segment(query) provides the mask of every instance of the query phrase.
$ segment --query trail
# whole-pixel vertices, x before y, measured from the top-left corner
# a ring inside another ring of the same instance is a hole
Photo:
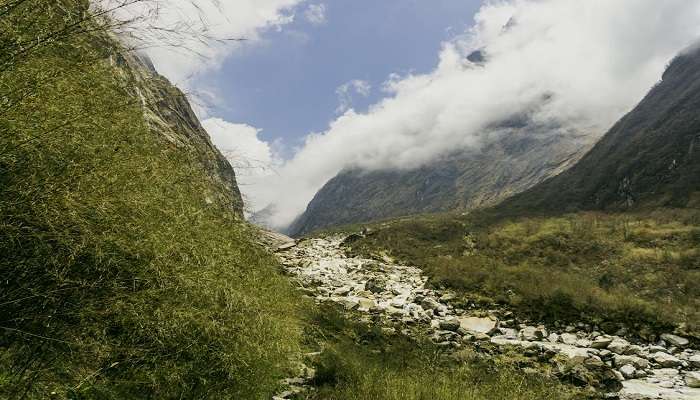
[[[520,320],[509,311],[501,309],[457,309],[449,302],[455,297],[452,293],[439,291],[426,287],[428,279],[418,267],[402,265],[387,257],[372,259],[347,256],[342,244],[348,237],[340,235],[309,239],[297,243],[288,238],[276,235],[277,252],[287,272],[304,291],[314,297],[317,302],[333,302],[356,314],[378,317],[386,327],[403,326],[402,333],[407,335],[426,334],[436,343],[448,351],[482,342],[521,349],[526,354],[548,359],[557,367],[580,372],[580,379],[594,380],[586,383],[610,390],[609,397],[625,400],[700,400],[700,352],[687,348],[689,344],[684,338],[665,334],[662,341],[653,344],[637,343],[620,336],[601,333],[594,327],[581,323],[566,326],[552,327]],[[275,398],[282,399],[304,389],[304,377],[291,379],[290,390]]]

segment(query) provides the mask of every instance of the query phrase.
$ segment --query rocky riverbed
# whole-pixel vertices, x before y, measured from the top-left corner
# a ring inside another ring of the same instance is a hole
[[[690,348],[691,344],[687,339],[668,333],[655,343],[637,343],[619,334],[602,333],[597,327],[584,324],[549,326],[519,320],[510,311],[501,309],[456,308],[451,303],[455,296],[451,293],[439,291],[426,287],[427,279],[418,268],[399,264],[387,257],[372,259],[347,256],[342,246],[347,237],[338,235],[322,238],[308,239],[297,243],[290,240],[275,246],[286,270],[308,294],[318,302],[335,302],[349,311],[370,314],[379,318],[388,331],[400,325],[404,334],[426,334],[440,346],[448,350],[488,343],[501,347],[515,348],[527,355],[553,364],[563,378],[606,392],[608,397],[629,400],[663,399],[674,400],[700,399],[700,352]],[[305,376],[290,379],[290,390],[276,398],[285,398],[303,389]]]

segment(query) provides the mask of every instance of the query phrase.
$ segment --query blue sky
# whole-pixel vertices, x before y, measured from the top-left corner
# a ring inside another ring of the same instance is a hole
[[[473,0],[331,0],[310,5],[324,5],[325,22],[313,23],[304,16],[309,3],[303,4],[296,10],[294,22],[262,33],[262,39],[243,46],[233,57],[229,57],[219,69],[200,76],[195,82],[195,86],[215,91],[218,99],[213,104],[212,114],[229,121],[248,124],[262,130],[260,138],[270,142],[281,138],[286,145],[287,153],[308,133],[325,131],[330,121],[336,118],[339,104],[337,88],[352,80],[368,81],[372,88],[367,98],[356,93],[352,96],[354,109],[362,111],[386,95],[380,89],[391,73],[426,73],[435,68],[442,43],[467,29],[473,21],[473,16],[482,1]]]

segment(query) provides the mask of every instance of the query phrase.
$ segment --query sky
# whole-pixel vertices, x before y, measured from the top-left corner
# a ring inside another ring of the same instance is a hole
[[[188,93],[214,143],[229,157],[238,175],[250,212],[270,206],[270,225],[282,229],[294,220],[323,185],[344,168],[360,168],[368,170],[417,168],[448,152],[477,148],[504,134],[493,128],[500,121],[525,112],[536,122],[561,128],[556,131],[599,138],[624,113],[630,110],[660,78],[666,65],[676,54],[695,42],[700,34],[700,3],[695,0],[627,0],[605,1],[556,0],[352,0],[228,0],[215,5],[192,8],[183,0],[168,0],[175,12],[161,12],[151,24],[186,27],[216,38],[245,38],[245,41],[193,40],[185,35],[165,41],[187,44],[194,52],[172,51],[172,46],[145,46],[159,71]],[[164,40],[137,29],[131,34],[142,41]],[[482,61],[469,56],[477,50],[484,56]],[[144,16],[144,8],[131,12]]]

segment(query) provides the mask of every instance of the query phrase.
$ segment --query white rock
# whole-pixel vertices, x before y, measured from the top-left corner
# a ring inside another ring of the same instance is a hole
[[[696,372],[692,371],[690,372],[686,372],[685,375],[685,381],[687,385],[691,388],[700,388],[700,372]]]
[[[676,335],[670,334],[663,334],[662,333],[661,338],[665,342],[673,346],[683,348],[688,346],[689,344],[689,340],[685,338]]]
[[[626,340],[619,338],[614,338],[614,340],[608,345],[607,349],[617,354],[623,355],[626,352],[630,345]]]
[[[635,377],[635,373],[636,371],[635,367],[630,364],[629,364],[622,366],[620,369],[620,371],[625,378],[627,379],[631,379]]]
[[[498,325],[498,320],[491,318],[467,317],[463,317],[458,319],[462,328],[468,331],[477,333],[486,334],[492,334],[496,329]]]
[[[561,340],[564,344],[571,345],[576,345],[577,340],[578,342],[578,338],[575,334],[569,333],[565,333],[560,336]]]
[[[591,344],[591,347],[597,349],[603,349],[607,348],[612,342],[613,340],[611,337],[601,336],[597,336]]]
[[[676,367],[681,365],[681,360],[672,355],[666,353],[658,352],[651,355],[651,358],[657,363],[663,367]]]
[[[690,365],[695,368],[700,368],[700,354],[697,354],[690,357],[689,360]]]

